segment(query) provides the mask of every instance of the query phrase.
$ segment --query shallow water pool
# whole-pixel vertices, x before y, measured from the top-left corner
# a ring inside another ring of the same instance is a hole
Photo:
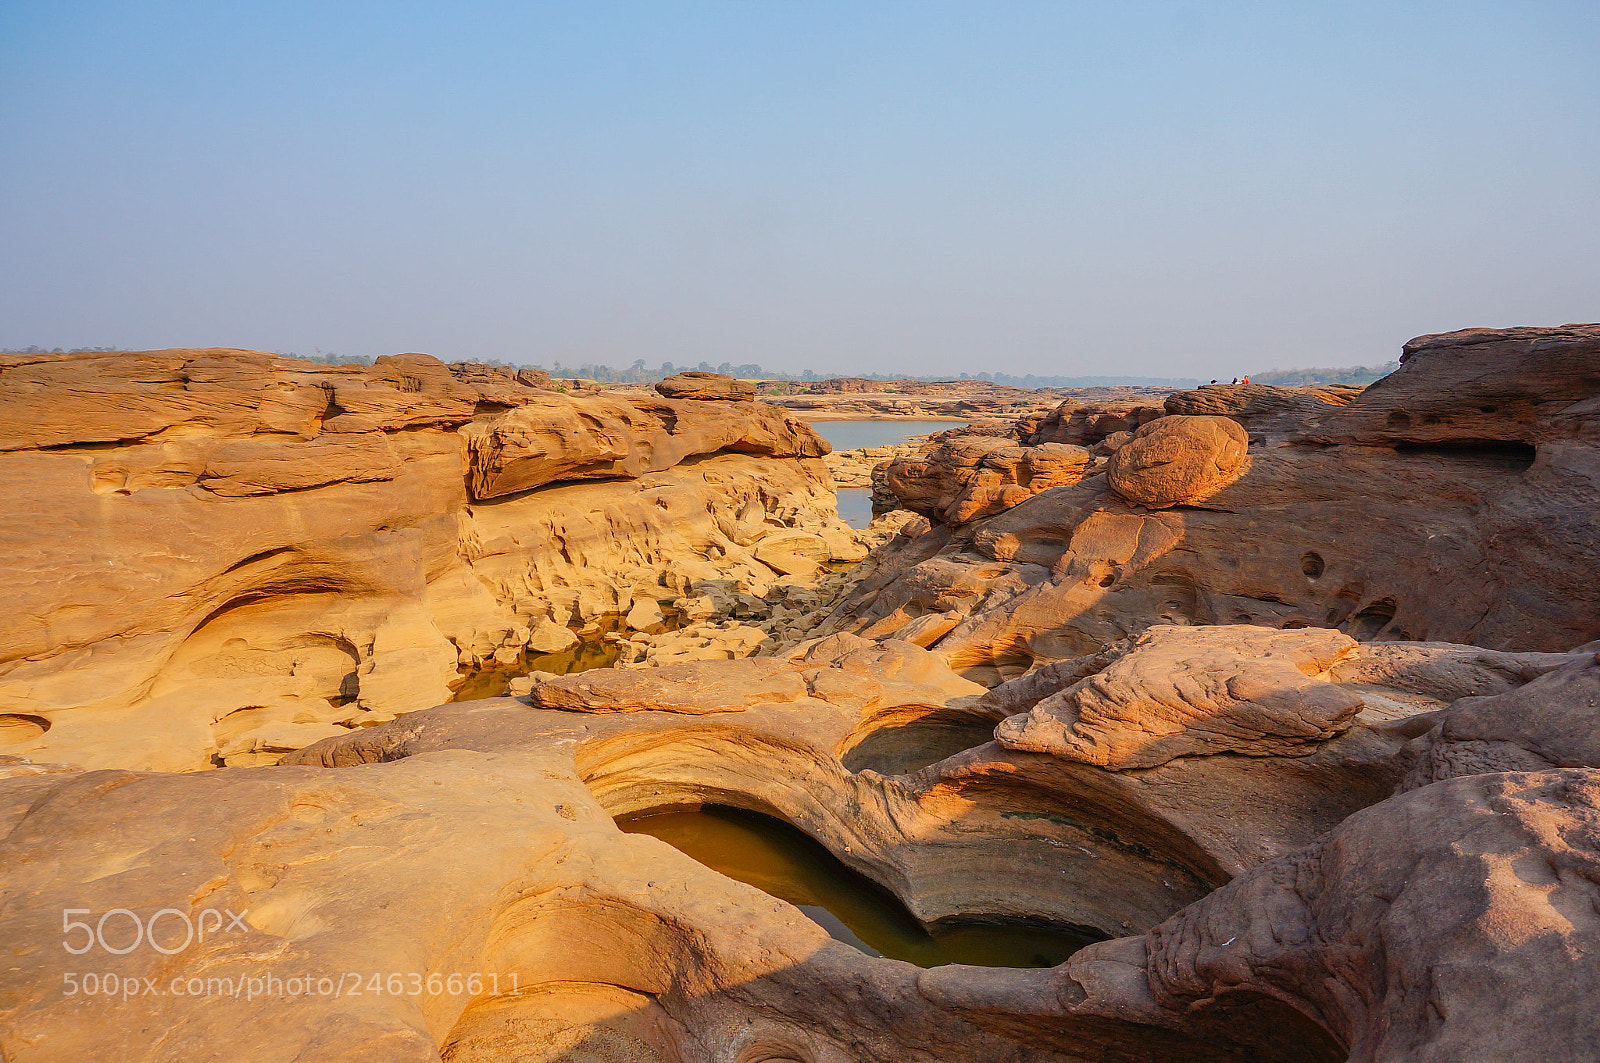
[[[929,933],[891,894],[844,864],[818,842],[787,823],[754,812],[707,805],[697,810],[656,813],[618,819],[618,824],[625,832],[648,834],[666,842],[714,870],[754,886],[797,907],[836,938],[868,954],[904,960],[925,968],[957,963],[995,967],[1033,968],[1055,966],[1084,946],[1105,937],[1090,928],[984,923],[942,925]]]

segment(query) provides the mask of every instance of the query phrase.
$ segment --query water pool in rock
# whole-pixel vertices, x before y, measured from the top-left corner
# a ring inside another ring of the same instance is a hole
[[[968,422],[956,420],[836,420],[809,422],[809,426],[830,443],[835,451],[899,444],[916,437],[960,427]]]
[[[615,641],[606,639],[606,635],[619,629],[623,625],[621,616],[602,617],[590,630],[573,630],[579,641],[566,650],[555,653],[533,653],[525,651],[509,664],[503,665],[492,662],[471,672],[465,683],[454,692],[451,702],[459,702],[506,696],[511,680],[537,670],[561,675],[614,665],[620,654],[620,647]]]
[[[1056,966],[1082,947],[1105,937],[1090,928],[972,922],[938,926],[930,933],[885,890],[843,864],[821,844],[787,823],[756,813],[718,806],[705,806],[698,809],[651,813],[619,818],[618,824],[625,832],[648,834],[666,842],[704,865],[795,905],[834,937],[871,955],[904,960],[925,968],[957,963],[982,966],[1023,968]]]

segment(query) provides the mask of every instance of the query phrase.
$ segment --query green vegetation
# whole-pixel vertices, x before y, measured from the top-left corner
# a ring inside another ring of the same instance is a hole
[[[1250,374],[1249,379],[1254,383],[1289,386],[1340,384],[1358,386],[1366,386],[1396,370],[1400,366],[1396,360],[1379,366],[1282,370],[1273,370],[1262,373]]]

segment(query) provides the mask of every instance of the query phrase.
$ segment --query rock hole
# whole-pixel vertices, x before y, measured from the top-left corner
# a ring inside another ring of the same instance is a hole
[[[969,713],[947,708],[930,710],[911,707],[864,723],[847,742],[852,742],[841,755],[841,761],[852,773],[870,769],[886,776],[905,775],[992,740],[996,720],[986,713]]]
[[[1100,579],[1098,585],[1103,588],[1112,586],[1115,582],[1115,574],[1107,574]]]
[[[1387,426],[1391,429],[1400,429],[1409,427],[1413,421],[1407,413],[1397,410],[1391,412],[1388,416],[1386,422]]]
[[[1377,600],[1363,608],[1341,627],[1344,632],[1359,641],[1368,641],[1377,637],[1393,620],[1397,611],[1397,603],[1393,597],[1385,597]]]
[[[1301,565],[1302,571],[1309,579],[1317,579],[1322,575],[1326,567],[1323,558],[1315,552],[1308,552],[1301,557]]]
[[[11,745],[20,744],[40,737],[50,729],[51,723],[43,717],[26,714],[0,714],[0,745]]]
[[[739,1054],[737,1063],[814,1063],[814,1058],[811,1053],[803,1048],[763,1039],[751,1045]]]

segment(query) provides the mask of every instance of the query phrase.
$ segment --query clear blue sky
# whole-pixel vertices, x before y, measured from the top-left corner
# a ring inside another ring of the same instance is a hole
[[[1209,377],[1274,367],[1381,363],[1412,335],[1463,327],[1600,321],[1600,2],[1146,3],[674,3],[5,3],[0,14],[0,346],[232,346],[369,355],[402,351],[531,362],[733,361],[821,371],[1123,373]]]

